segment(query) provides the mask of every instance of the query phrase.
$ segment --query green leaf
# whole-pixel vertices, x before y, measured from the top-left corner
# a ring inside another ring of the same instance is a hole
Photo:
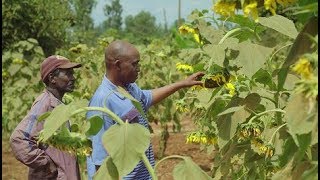
[[[284,110],[286,111],[285,116],[285,118],[288,124],[289,130],[290,133],[295,134],[305,134],[310,132],[313,130],[316,119],[316,113],[314,112],[316,109],[312,107],[315,110],[311,111],[310,110],[310,105],[307,99],[306,99],[301,95],[296,95],[292,97],[287,106]]]
[[[294,154],[297,152],[298,148],[295,143],[292,137],[287,138],[285,141],[284,140],[282,154],[279,155],[279,166],[282,167],[286,165],[291,158],[293,158]]]
[[[256,44],[251,43],[247,41],[240,43],[231,48],[234,50],[238,50],[240,52],[236,60],[241,67],[242,65],[242,67],[239,71],[244,74],[249,78],[250,78],[261,68],[262,68],[267,59],[267,58],[272,52],[273,48],[270,48],[266,47]]]
[[[274,90],[275,86],[276,86],[272,79],[272,77],[270,73],[266,70],[262,69],[259,69],[252,77],[253,80],[266,86],[269,86],[270,89]]]
[[[137,100],[123,88],[119,86],[117,89],[119,93],[130,100],[144,118],[146,118],[146,116],[143,110],[141,103]]]
[[[106,179],[111,180],[119,180],[119,175],[117,169],[110,156],[108,156],[102,163],[102,164],[98,170],[93,177],[93,180],[104,180]]]
[[[297,37],[298,33],[298,32],[292,20],[290,20],[287,18],[280,15],[273,15],[275,16],[265,17],[259,17],[259,23],[264,26],[268,27],[277,31],[281,33],[294,39]]]
[[[104,122],[102,118],[99,116],[94,116],[89,119],[90,124],[90,128],[86,131],[86,135],[88,136],[95,135],[99,132],[103,125],[103,121]]]
[[[218,44],[221,38],[223,37],[224,33],[222,30],[218,30],[213,28],[212,26],[209,26],[202,24],[198,26],[199,30],[199,31],[201,35],[202,36],[212,44],[214,45]]]
[[[311,133],[307,133],[309,134],[305,134],[297,135],[297,138],[299,149],[295,156],[296,156],[296,161],[300,161],[304,156],[307,149],[310,146],[311,142]]]
[[[246,119],[239,118],[238,120],[236,112],[234,118],[232,113],[231,113],[220,116],[217,120],[217,126],[219,131],[218,134],[218,144],[220,149],[222,149],[234,135],[236,131],[236,127],[238,126],[238,123],[240,123]],[[231,99],[231,100],[227,106],[226,108],[229,108],[238,106],[242,100],[241,98],[235,97]],[[245,114],[244,109],[242,112],[238,111],[240,115],[241,114]]]
[[[251,93],[247,95],[244,99],[242,103],[244,106],[245,104],[245,107],[251,110],[255,110],[256,108],[259,104],[261,100],[261,98],[259,94],[257,93]]]
[[[122,125],[116,124],[112,126],[103,134],[102,138],[102,142],[105,148],[108,152],[112,158],[112,159],[118,170],[120,177],[124,176],[131,172],[136,166],[141,159],[142,154],[146,151],[150,143],[150,133],[147,128],[137,123],[133,124],[125,123]]]
[[[74,124],[71,125],[70,130],[72,132],[78,132],[79,130],[79,125],[74,123]]]
[[[203,48],[204,52],[210,56],[211,60],[209,62],[209,67],[210,67],[214,64],[216,64],[222,67],[223,67],[223,63],[225,58],[225,47],[224,47],[220,45],[215,45],[209,44],[211,45],[205,45]]]
[[[59,127],[63,125],[65,122],[69,120],[71,116],[74,111],[79,109],[82,107],[86,107],[88,103],[88,101],[86,100],[81,100],[77,101],[74,101],[67,105],[63,104],[58,105],[58,106],[53,109],[50,115],[46,120],[44,124],[43,135],[43,140],[44,142],[53,135],[54,132],[59,129]]]
[[[175,180],[193,180],[198,179],[205,180],[209,180],[213,179],[196,164],[194,163],[190,157],[184,157],[184,161],[183,161],[176,165],[173,171],[173,176]]]

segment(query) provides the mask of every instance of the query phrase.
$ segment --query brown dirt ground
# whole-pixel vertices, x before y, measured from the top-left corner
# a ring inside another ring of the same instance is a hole
[[[181,122],[182,126],[182,130],[178,133],[172,132],[172,124],[170,124],[168,129],[169,133],[169,137],[167,143],[167,147],[164,153],[164,156],[175,155],[187,156],[191,157],[193,161],[201,167],[204,171],[209,172],[212,165],[214,153],[210,155],[205,152],[200,150],[200,146],[196,144],[185,144],[185,135],[194,129],[193,122],[188,118],[184,118],[183,122]],[[12,153],[7,140],[2,139],[2,180],[26,180],[27,178],[28,168],[13,157]],[[173,180],[172,173],[174,166],[181,161],[173,159],[169,159],[162,162],[156,169],[156,173],[160,180]],[[161,130],[159,125],[152,123],[151,125],[154,131],[152,135],[152,142],[155,155],[158,161],[159,144],[160,138],[160,134]]]

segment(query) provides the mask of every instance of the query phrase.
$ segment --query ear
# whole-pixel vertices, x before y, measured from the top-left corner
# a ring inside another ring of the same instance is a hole
[[[115,60],[114,65],[117,70],[121,70],[121,61],[119,60]]]
[[[55,82],[55,76],[51,73],[49,73],[48,78],[48,82],[52,84],[55,84],[56,80]]]

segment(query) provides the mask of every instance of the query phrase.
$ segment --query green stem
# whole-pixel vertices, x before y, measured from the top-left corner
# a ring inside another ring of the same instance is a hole
[[[99,111],[103,112],[107,114],[114,120],[119,124],[124,124],[123,120],[115,114],[112,111],[105,107],[104,108],[100,107],[85,107],[81,108],[75,111],[70,115],[73,116],[82,112],[89,111]]]
[[[150,174],[153,180],[157,180],[157,175],[156,177],[155,171],[152,167],[148,159],[144,153],[141,158],[142,158],[142,160]]]
[[[226,39],[236,32],[241,31],[247,30],[253,34],[254,34],[256,38],[260,41],[261,40],[259,36],[257,35],[255,31],[247,27],[239,27],[241,28],[236,28],[232,30],[231,30],[225,34],[225,35],[220,41],[218,44],[222,44]]]
[[[268,144],[272,144],[271,143],[275,135],[280,129],[286,125],[288,124],[286,123],[283,124],[276,129],[272,135],[268,143]]]
[[[272,60],[273,56],[276,54],[282,49],[293,44],[294,43],[289,43],[291,44],[288,44],[284,46],[283,46],[273,53],[269,59],[270,60]]]
[[[261,116],[270,112],[278,112],[285,113],[285,111],[281,109],[270,109],[272,110],[268,110],[260,113],[254,116],[249,120],[248,124],[252,123],[254,119],[255,119]]]
[[[166,157],[162,159],[158,162],[156,164],[154,169],[156,170],[157,166],[163,161],[167,159],[173,158],[177,158],[180,159],[178,158],[184,159],[185,157],[177,155],[172,155],[167,157]]]
[[[276,105],[277,103],[271,98],[264,96],[260,95],[261,98],[264,98],[270,101]]]

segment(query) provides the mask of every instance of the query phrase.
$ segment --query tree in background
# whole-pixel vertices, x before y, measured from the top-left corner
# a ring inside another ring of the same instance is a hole
[[[107,20],[103,22],[103,26],[104,30],[111,28],[115,29],[120,30],[122,25],[122,15],[123,9],[120,3],[120,0],[112,0],[111,5],[106,4],[104,8],[104,13],[107,17]]]
[[[91,40],[92,42],[93,37],[95,34],[93,31],[94,25],[93,20],[90,16],[91,12],[92,12],[93,8],[96,4],[95,0],[70,0],[71,6],[74,11],[73,11],[75,18],[74,24],[72,24],[71,32],[70,33],[69,38],[73,41],[77,41],[82,43],[87,42]]]
[[[66,1],[57,1],[35,0],[28,0],[14,1],[2,0],[2,51],[10,49],[11,46],[17,42],[31,38],[38,40],[39,44],[43,49],[45,56],[55,53],[56,49],[60,47],[64,44],[66,35],[66,30],[74,20],[70,10],[70,4]]]
[[[144,11],[140,11],[136,16],[130,15],[125,18],[125,32],[128,33],[128,38],[129,38],[131,42],[138,43],[143,43],[145,44],[149,42],[152,37],[160,37],[160,34],[165,30],[156,24],[156,17],[152,16],[150,12]]]

